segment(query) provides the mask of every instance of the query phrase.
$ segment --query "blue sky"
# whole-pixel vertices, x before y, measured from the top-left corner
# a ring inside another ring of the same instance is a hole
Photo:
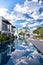
[[[0,16],[2,16],[9,20],[13,25],[17,26],[17,24],[19,28],[25,27],[28,26],[29,27],[31,31],[37,28],[38,27],[43,26],[43,0],[0,0]]]
[[[0,9],[1,7],[4,8],[9,8],[7,9],[11,12],[17,3],[23,4],[25,0],[20,1],[22,0],[0,0]]]

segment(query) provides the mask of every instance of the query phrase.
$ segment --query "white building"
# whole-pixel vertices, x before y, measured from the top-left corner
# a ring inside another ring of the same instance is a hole
[[[7,34],[14,34],[14,30],[15,26],[14,26],[7,20],[3,17],[0,17],[0,34],[4,33]]]

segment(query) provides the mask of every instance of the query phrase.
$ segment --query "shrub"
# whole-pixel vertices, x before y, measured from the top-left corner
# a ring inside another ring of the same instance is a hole
[[[6,40],[6,35],[4,34],[0,34],[0,42],[2,42]]]

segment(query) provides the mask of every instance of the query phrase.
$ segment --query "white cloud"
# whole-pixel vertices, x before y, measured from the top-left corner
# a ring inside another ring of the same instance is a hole
[[[31,16],[36,20],[40,17],[40,14],[38,12],[34,12]]]
[[[41,16],[43,16],[43,12],[42,11]]]
[[[30,30],[34,31],[33,30],[37,29],[37,26],[41,26],[43,24],[43,20],[42,22],[35,22],[32,24],[27,25],[30,27],[28,28],[33,28]]]
[[[9,10],[5,8],[0,8],[0,16],[7,16],[8,15],[7,11]]]
[[[39,22],[36,23],[36,22],[32,24],[27,25],[30,27],[38,26],[39,24]]]
[[[35,27],[31,30],[36,30],[38,28],[36,27]]]
[[[8,18],[9,18],[15,21],[18,20],[24,20],[25,18],[25,16],[24,16],[20,13],[15,14],[14,12],[13,14],[11,13]]]
[[[0,16],[2,16],[7,19],[11,21],[14,20],[11,18],[9,12],[8,14],[8,9],[4,8],[0,8]],[[11,23],[12,23],[13,22],[11,22]],[[11,19],[12,19],[12,20],[11,20]]]
[[[39,14],[37,14],[38,10],[39,10],[40,6],[37,2],[39,0],[32,0],[31,2],[27,0],[23,3],[25,4],[22,4],[22,5],[18,3],[17,5],[16,3],[16,7],[15,5],[13,12],[12,10],[11,14],[8,14],[7,11],[9,10],[2,8],[1,10],[0,8],[0,12],[3,12],[1,13],[0,14],[0,15],[4,16],[11,21],[16,22],[14,21],[21,20],[28,20],[26,21],[30,20],[26,18],[23,14],[27,14],[30,15],[35,19],[38,19],[39,18]],[[33,12],[32,16],[31,14]]]
[[[40,21],[40,25],[43,24],[43,20],[41,23]]]
[[[25,27],[28,22],[19,23],[23,26],[21,27]]]
[[[11,14],[8,13],[8,9],[2,8],[0,8],[0,16],[3,16],[7,19],[12,23],[17,21],[18,20],[25,20],[25,22],[20,24],[24,27],[26,26],[29,21],[30,23],[32,19],[30,18],[25,17],[24,13],[25,14],[27,14],[31,16],[32,18],[33,16],[33,20],[36,20],[40,18],[41,19],[43,19],[43,11],[40,15],[39,11],[40,7],[43,7],[41,6],[43,5],[39,4],[43,2],[40,0],[38,4],[38,0],[33,0],[31,1],[25,0],[24,4],[21,4],[17,3],[14,8],[14,9],[11,13]],[[36,24],[36,22],[32,24],[27,25],[30,27],[33,27],[39,25],[38,21]]]
[[[30,1],[27,0],[24,2],[24,4],[21,5],[20,4],[16,4],[15,8],[14,8],[14,12],[16,12],[16,13],[21,13],[23,15],[23,14],[28,14],[28,15],[31,15],[36,20],[39,18],[40,14],[39,14],[39,11],[38,11],[41,6],[40,4],[38,4],[38,2],[37,2],[38,0],[34,0],[30,2]],[[33,12],[33,13],[32,12]],[[31,14],[32,13],[32,14]],[[19,15],[19,14],[18,15]]]
[[[34,2],[38,2],[38,0],[31,0]]]
[[[17,21],[18,20],[26,20],[27,19],[23,14],[19,12],[19,13],[16,12],[15,14],[13,10],[10,15],[8,12],[8,9],[4,8],[0,8],[0,16],[2,16],[7,19],[12,23]]]
[[[30,18],[29,17],[26,21],[30,22]],[[31,20],[32,20],[32,19],[31,18]]]
[[[37,19],[43,19],[43,12],[42,12]]]
[[[25,7],[23,4],[23,6],[19,4],[17,4],[14,9],[14,11],[18,12],[24,14],[22,13],[27,13],[28,11],[28,7]]]
[[[16,5],[14,9],[14,11],[24,13],[30,13],[36,11],[40,8],[40,5],[38,3],[30,1],[32,2],[27,1],[29,0],[26,0],[23,5],[17,4]],[[37,5],[37,6],[36,7],[36,5]]]
[[[39,3],[40,4],[42,4],[42,0],[40,0]]]

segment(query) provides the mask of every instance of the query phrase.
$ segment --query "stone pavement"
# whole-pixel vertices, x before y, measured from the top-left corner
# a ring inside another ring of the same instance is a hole
[[[33,39],[29,38],[29,40],[32,44],[33,42],[33,44],[39,51],[40,52],[43,54],[43,41],[40,41],[36,39]]]

